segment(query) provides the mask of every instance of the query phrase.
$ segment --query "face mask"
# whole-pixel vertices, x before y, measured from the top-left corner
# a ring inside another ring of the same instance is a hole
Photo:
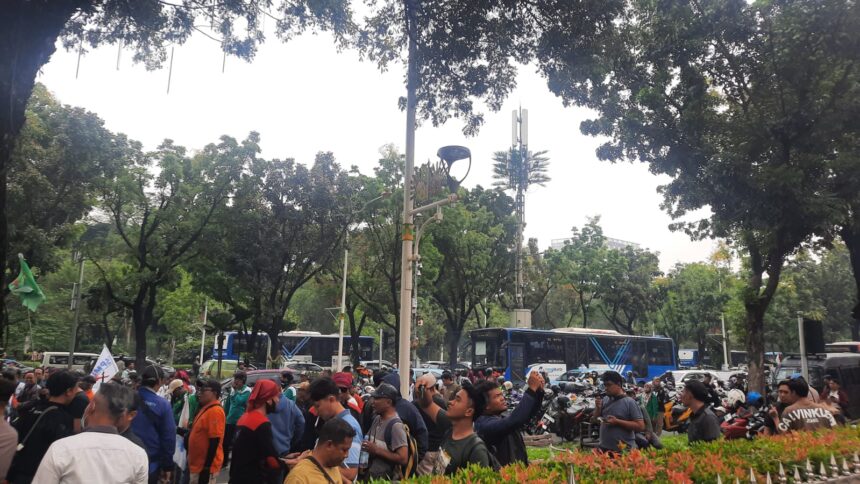
[[[267,402],[265,405],[267,414],[274,413],[276,410],[276,404],[273,402]]]

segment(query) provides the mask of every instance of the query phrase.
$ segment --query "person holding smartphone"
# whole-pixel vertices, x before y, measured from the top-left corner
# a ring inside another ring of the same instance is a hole
[[[599,450],[615,454],[627,450],[637,448],[635,437],[635,432],[643,432],[645,428],[644,419],[638,404],[631,398],[626,395],[623,386],[623,378],[617,371],[607,371],[601,377],[606,393],[605,397],[596,401],[594,415],[600,424],[599,443]]]

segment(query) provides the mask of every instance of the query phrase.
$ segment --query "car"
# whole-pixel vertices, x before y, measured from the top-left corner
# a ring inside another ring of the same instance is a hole
[[[152,359],[148,357],[145,360],[147,366],[159,366],[165,375],[170,375],[176,372],[174,367]],[[113,358],[121,372],[124,369],[126,364],[130,362],[135,362],[133,357],[120,355]],[[98,355],[92,357],[88,357],[87,363],[83,366],[82,370],[86,373],[90,373],[95,364],[98,359]]]
[[[572,382],[576,381],[586,374],[591,372],[578,369],[572,369],[565,372],[558,377],[555,381],[551,381],[551,383],[559,382]]]
[[[218,360],[206,360],[201,366],[198,372],[199,376],[206,377],[219,377],[219,375],[216,375],[218,366]],[[233,374],[237,369],[239,364],[238,360],[221,360],[221,370],[220,377]]]
[[[3,370],[11,370],[19,372],[22,375],[26,373],[34,370],[34,368],[24,365],[16,360],[12,359],[0,359],[0,365],[2,365]]]
[[[389,368],[393,368],[394,365],[390,362],[386,360],[381,360],[381,366],[380,364],[380,360],[369,360],[365,361],[361,361],[360,364],[369,369],[372,370],[378,369],[382,367]]]
[[[251,370],[246,372],[246,385],[252,387],[259,381],[265,379],[269,379],[276,382],[280,386],[281,382],[280,379],[282,372],[286,371],[294,373],[292,370],[278,369],[261,369],[259,370]],[[222,390],[222,394],[232,386],[233,380],[232,375],[231,377],[221,380]],[[295,378],[296,382],[299,379]]]
[[[425,374],[430,373],[434,375],[437,379],[441,379],[442,373],[443,375],[444,370],[437,368],[412,368],[412,376],[413,380],[417,380],[417,378]]]
[[[62,352],[44,352],[41,367],[46,368],[50,367],[59,368],[67,368],[69,361],[69,351],[64,351]],[[74,355],[71,369],[76,370],[85,370],[86,366],[92,361],[98,359],[99,354],[89,353],[75,352]]]
[[[283,364],[281,368],[291,370],[295,373],[300,374],[304,374],[311,378],[315,378],[321,375],[324,370],[325,369],[316,363],[299,361],[288,361]]]
[[[449,369],[448,363],[443,361],[424,361],[419,367],[424,368],[443,369],[441,370]]]

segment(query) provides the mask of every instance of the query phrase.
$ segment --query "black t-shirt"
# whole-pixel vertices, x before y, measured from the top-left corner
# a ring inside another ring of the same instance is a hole
[[[64,406],[52,402],[40,400],[31,407],[23,411],[12,424],[18,432],[19,443],[23,442],[28,433],[33,429],[23,448],[16,453],[7,477],[10,482],[15,482],[15,478],[32,478],[35,474],[41,460],[46,453],[49,446],[57,440],[72,435],[73,431],[73,418]],[[42,418],[34,428],[36,422],[42,414]]]
[[[428,451],[431,452],[439,450],[445,435],[451,428],[451,424],[448,418],[445,410],[439,410],[435,423],[425,411],[416,405],[428,431]]]
[[[85,410],[89,404],[89,400],[84,391],[77,393],[73,399],[66,408],[66,409],[72,417],[74,419],[81,419],[83,415]]]

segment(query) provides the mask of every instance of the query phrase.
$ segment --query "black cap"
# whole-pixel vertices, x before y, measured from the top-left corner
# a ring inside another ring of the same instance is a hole
[[[374,398],[386,398],[392,400],[392,402],[396,401],[400,396],[400,394],[394,386],[387,383],[381,383],[373,393],[371,396]]]
[[[55,397],[60,396],[77,385],[78,379],[70,372],[66,370],[53,372],[47,380],[46,386],[49,391],[50,396]]]

